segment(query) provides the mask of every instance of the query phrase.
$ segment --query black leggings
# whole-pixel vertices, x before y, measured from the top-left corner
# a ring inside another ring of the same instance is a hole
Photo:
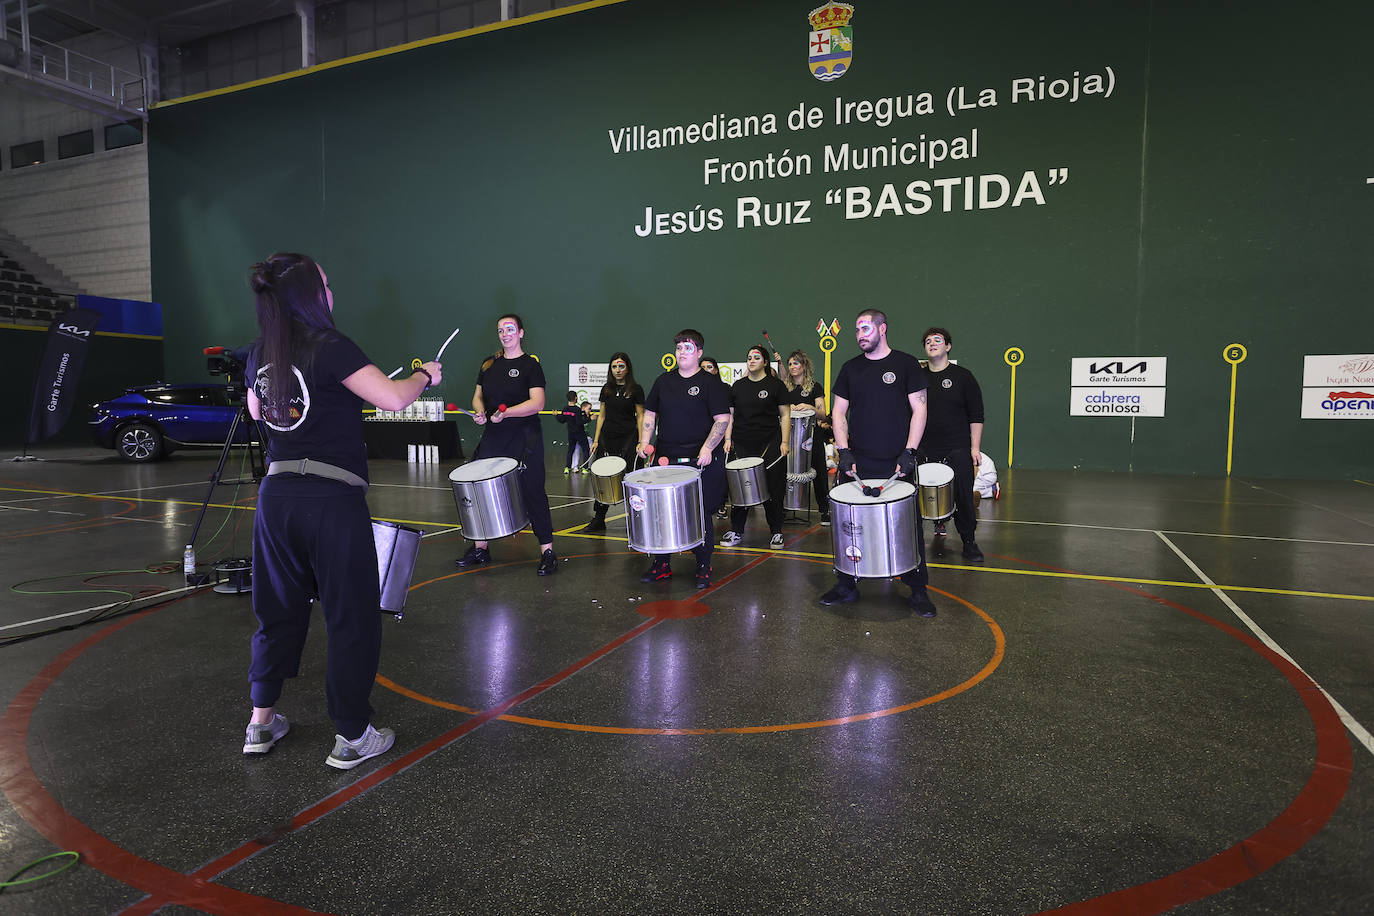
[[[765,442],[757,442],[737,439],[733,441],[735,458],[759,457],[763,459],[765,467],[764,476],[770,496],[763,504],[765,516],[772,535],[782,533],[783,511],[783,497],[786,491],[786,460],[779,460],[781,439],[780,434]],[[731,512],[731,527],[734,532],[742,534],[751,506],[734,506]],[[775,462],[771,469],[766,466],[771,462]]]

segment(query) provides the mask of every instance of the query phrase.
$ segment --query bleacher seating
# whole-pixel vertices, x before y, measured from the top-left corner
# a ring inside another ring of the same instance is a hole
[[[58,292],[42,281],[14,256],[13,249],[0,250],[0,321],[10,322],[47,324],[60,314],[74,307],[76,303],[75,294]]]

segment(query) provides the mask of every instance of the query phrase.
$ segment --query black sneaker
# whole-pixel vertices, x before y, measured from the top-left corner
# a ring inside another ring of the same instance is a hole
[[[984,561],[984,554],[975,542],[966,542],[963,547],[962,554],[963,559],[970,562],[980,563]]]
[[[851,603],[857,600],[860,596],[859,590],[855,585],[851,585],[844,582],[838,582],[835,586],[821,596],[818,602],[823,606],[828,606],[839,604]]]
[[[603,517],[594,517],[588,524],[583,527],[583,532],[590,533],[602,532],[606,530],[606,525]]]
[[[831,526],[831,518],[828,510],[822,510],[820,513],[820,522],[822,526]]]
[[[655,560],[648,569],[640,578],[640,582],[654,582],[666,580],[671,578],[672,574],[670,563],[668,560]]]
[[[546,576],[555,574],[559,571],[558,562],[553,550],[551,548],[543,551],[541,557],[537,570],[538,575],[542,576]]]
[[[936,616],[937,612],[933,603],[930,599],[926,591],[923,587],[919,592],[913,590],[910,600],[910,604],[917,615],[923,618],[932,618]]]
[[[698,563],[694,573],[695,579],[695,585],[698,590],[707,589],[711,584],[711,575],[712,569],[710,563]]]
[[[459,558],[455,562],[456,566],[463,568],[467,568],[479,566],[489,563],[491,558],[489,550],[485,548],[480,548],[473,545]]]
[[[937,537],[945,537],[947,534],[947,530],[946,523],[942,520],[934,522],[933,531],[933,535]]]

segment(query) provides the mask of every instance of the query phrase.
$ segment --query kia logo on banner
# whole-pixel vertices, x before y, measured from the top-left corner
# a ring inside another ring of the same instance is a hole
[[[1346,354],[1342,355],[1309,355],[1304,357],[1303,386],[1301,393],[1301,419],[1374,419],[1374,354]]]
[[[85,309],[74,309],[66,312],[50,323],[44,350],[35,380],[25,445],[38,442],[56,434],[68,420],[74,399],[76,386],[82,371],[93,333],[101,318],[101,313]]]
[[[1148,417],[1165,417],[1167,358],[1162,356],[1140,357],[1111,357],[1071,358],[1071,375],[1070,415],[1097,417],[1109,416]]]

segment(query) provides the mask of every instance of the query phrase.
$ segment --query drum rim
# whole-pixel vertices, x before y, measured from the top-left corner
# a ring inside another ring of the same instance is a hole
[[[701,469],[688,465],[669,465],[667,466],[651,466],[627,472],[622,481],[622,486],[631,486],[643,488],[660,488],[678,486],[692,480],[701,480]],[[689,476],[677,481],[658,481],[638,479],[631,479],[635,475],[650,472],[664,472],[673,471],[687,472]]]
[[[893,504],[915,495],[917,489],[908,481],[902,480],[894,481],[883,493],[876,497],[864,496],[861,489],[862,485],[874,486],[884,484],[885,480],[876,478],[859,481],[850,480],[832,487],[830,491],[830,498],[835,501],[837,492],[852,485],[856,487],[858,495],[865,501],[859,502],[844,499],[842,492],[837,501],[847,506],[871,506]],[[899,485],[911,488],[910,492],[900,496],[893,495],[890,499],[887,494],[895,494]]]
[[[505,456],[494,456],[489,458],[474,459],[453,469],[449,475],[450,483],[476,483],[499,478],[519,469],[519,463],[516,459]],[[485,461],[504,462],[511,462],[510,466],[498,473],[492,473],[483,477],[459,477],[455,476],[465,469],[471,468],[479,462]]]
[[[953,468],[941,462],[927,462],[917,466],[917,479],[921,486],[942,486],[952,482],[955,476]],[[927,467],[944,469],[940,475],[946,479],[936,481],[930,481],[922,480],[920,473],[922,469]]]
[[[747,456],[730,460],[726,462],[725,466],[727,470],[738,470],[757,467],[764,463],[764,459],[760,457]]]

